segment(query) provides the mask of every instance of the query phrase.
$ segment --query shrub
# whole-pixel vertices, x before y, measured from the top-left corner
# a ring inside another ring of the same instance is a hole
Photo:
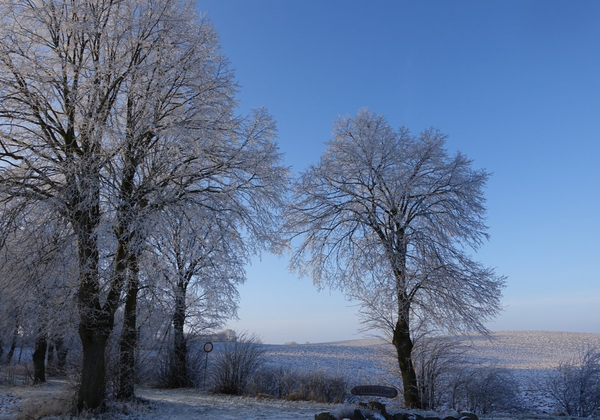
[[[437,409],[443,404],[444,400],[447,396],[449,383],[454,373],[455,366],[464,366],[465,364],[462,353],[458,349],[455,341],[449,340],[442,337],[432,338],[421,337],[420,339],[415,341],[415,347],[413,351],[413,357],[417,379],[417,384],[421,401],[421,405],[423,409]]]
[[[344,378],[340,376],[335,376],[329,375],[322,371],[317,371],[301,375],[299,379],[298,384],[286,398],[292,400],[314,401],[324,403],[338,403],[343,401],[346,391],[346,382]]]
[[[579,356],[574,360],[566,362],[561,362],[554,373],[548,379],[546,385],[546,389],[558,408],[570,416],[586,417],[600,414],[600,349],[591,347],[581,350]]]
[[[297,375],[287,372],[281,367],[263,367],[254,374],[249,384],[247,391],[249,395],[267,395],[279,398],[285,398],[295,386],[297,379]]]
[[[469,369],[465,369],[458,372],[452,377],[451,387],[452,391],[450,399],[452,408],[457,410],[464,409],[482,414],[487,414],[500,411],[507,412],[518,411],[522,406],[521,398],[518,393],[518,384],[509,370],[492,367],[476,367]]]
[[[280,367],[278,368],[263,368],[256,372],[251,381],[248,388],[248,394],[255,395],[267,394],[279,398],[297,401],[313,401],[325,403],[337,403],[343,401],[346,393],[347,384],[343,376],[331,375],[323,371],[317,371],[305,373],[293,372],[286,371]]]
[[[215,360],[212,371],[212,378],[214,391],[226,394],[240,395],[245,392],[249,381],[251,377],[261,366],[264,362],[264,349],[259,338],[255,335],[250,335],[242,333],[237,336],[235,340],[227,343],[222,343],[221,347],[215,356]]]

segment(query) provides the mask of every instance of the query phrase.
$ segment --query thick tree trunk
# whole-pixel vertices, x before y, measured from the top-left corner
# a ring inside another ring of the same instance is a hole
[[[130,257],[130,272],[124,310],[124,317],[122,330],[119,343],[119,358],[120,362],[119,371],[119,388],[117,392],[117,398],[122,399],[132,399],[135,395],[135,354],[137,347],[138,340],[137,327],[137,297],[139,289],[138,272],[135,257]]]
[[[106,374],[105,359],[105,352],[108,338],[113,328],[114,322],[114,314],[117,303],[118,289],[112,285],[107,298],[107,302],[103,307],[100,303],[100,285],[98,269],[99,255],[97,240],[95,231],[99,221],[99,210],[96,206],[89,211],[78,216],[75,221],[79,222],[77,235],[80,272],[80,283],[78,297],[78,304],[80,317],[79,330],[79,336],[82,344],[83,360],[80,389],[78,394],[77,409],[81,411],[86,409],[93,410],[104,409],[105,403],[105,378]]]
[[[105,400],[105,377],[106,373],[105,360],[105,353],[109,332],[96,327],[88,328],[82,321],[79,326],[79,335],[81,340],[83,352],[83,362],[80,387],[78,397],[77,407],[79,411],[86,409],[100,409],[104,408]]]
[[[45,363],[47,346],[47,342],[45,334],[41,330],[37,336],[35,342],[35,349],[32,357],[34,368],[34,384],[46,382],[45,367]]]
[[[173,357],[171,365],[171,375],[172,387],[176,388],[187,387],[189,382],[187,367],[187,345],[184,333],[184,326],[186,314],[186,301],[185,303],[186,294],[185,285],[179,283],[177,286],[175,302],[175,310],[173,316],[174,338],[174,346]]]
[[[400,316],[393,333],[393,343],[397,352],[397,357],[402,377],[404,392],[405,405],[409,408],[421,408],[421,401],[419,393],[416,373],[412,358],[413,343],[410,334],[410,330],[408,322]]]

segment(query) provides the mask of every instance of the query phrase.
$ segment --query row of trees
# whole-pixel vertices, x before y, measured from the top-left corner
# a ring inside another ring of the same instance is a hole
[[[236,86],[226,58],[220,53],[215,30],[205,18],[197,19],[193,3],[180,0],[29,0],[0,1],[0,190],[3,308],[10,295],[23,294],[36,315],[38,361],[53,327],[65,331],[54,319],[76,322],[83,354],[78,409],[101,407],[105,399],[105,350],[119,310],[123,313],[119,341],[119,397],[133,397],[140,290],[152,289],[156,300],[168,296],[172,314],[174,369],[184,386],[186,347],[184,332],[192,300],[197,317],[213,327],[236,313],[237,285],[245,280],[244,267],[251,255],[262,250],[281,252],[292,237],[299,240],[291,266],[314,279],[317,286],[338,288],[362,302],[366,323],[389,332],[397,351],[407,405],[417,407],[420,400],[412,358],[411,320],[415,315],[452,330],[469,329],[485,330],[482,323],[497,313],[503,279],[471,259],[466,249],[478,247],[486,237],[483,189],[489,174],[471,169],[471,161],[461,154],[450,156],[444,148],[445,137],[433,129],[414,137],[406,130],[393,131],[383,117],[362,109],[356,117],[337,120],[326,154],[297,180],[291,197],[286,193],[290,178],[275,141],[275,123],[265,110],[256,110],[244,117],[236,115]]]
[[[168,277],[175,297],[174,330],[183,333],[187,293],[194,278],[202,279],[207,301],[213,302],[211,293],[219,296],[218,316],[231,315],[230,288],[242,279],[239,269],[255,249],[276,246],[277,214],[288,175],[274,141],[274,121],[261,109],[244,118],[234,115],[236,87],[226,59],[219,52],[216,32],[206,20],[198,21],[192,4],[173,0],[155,1],[95,0],[76,2],[46,0],[24,2],[7,0],[1,3],[0,64],[1,171],[0,176],[3,210],[3,240],[10,240],[22,230],[40,231],[44,226],[22,220],[22,215],[40,211],[69,227],[78,274],[75,289],[83,363],[78,401],[78,409],[99,407],[105,399],[105,350],[118,308],[123,304],[124,316],[119,343],[121,364],[120,397],[131,397],[136,335],[137,295],[143,285],[142,266],[153,265],[156,272]],[[176,354],[186,353],[179,343]]]

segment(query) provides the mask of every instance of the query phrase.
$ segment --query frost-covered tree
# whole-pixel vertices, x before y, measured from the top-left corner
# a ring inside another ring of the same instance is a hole
[[[135,358],[137,340],[137,296],[139,289],[139,264],[149,230],[148,223],[154,213],[161,212],[166,205],[197,200],[202,188],[201,184],[210,182],[209,178],[224,175],[223,159],[230,158],[223,150],[224,144],[232,142],[231,132],[239,124],[232,116],[234,85],[224,57],[219,54],[216,35],[212,27],[205,21],[198,22],[190,5],[175,1],[133,3],[132,15],[139,17],[134,28],[135,52],[132,56],[134,64],[123,84],[123,100],[117,108],[115,119],[120,128],[115,157],[107,167],[108,188],[112,197],[116,197],[110,208],[116,240],[116,250],[114,261],[113,282],[125,286],[124,316],[119,345],[120,353],[119,398],[133,397]]]
[[[579,349],[578,354],[573,360],[561,362],[554,372],[549,375],[542,387],[549,395],[556,405],[568,415],[584,418],[597,416],[600,412],[600,348],[590,346]]]
[[[161,227],[153,233],[151,242],[154,253],[152,259],[156,274],[160,278],[156,286],[162,286],[162,295],[169,298],[167,304],[171,311],[171,317],[173,344],[169,351],[168,370],[165,385],[172,387],[184,387],[190,385],[187,362],[188,351],[185,330],[191,333],[213,330],[223,326],[224,322],[236,314],[238,297],[237,286],[245,280],[245,266],[251,251],[242,237],[242,232],[228,225],[232,220],[225,209],[221,214],[213,212],[204,213],[194,209],[180,209],[175,213],[168,213]]]
[[[80,278],[78,292],[80,323],[79,332],[83,347],[83,366],[78,406],[96,408],[104,401],[104,352],[122,287],[118,281],[104,284],[100,274],[99,228],[102,220],[102,188],[103,168],[114,155],[106,140],[114,140],[116,129],[113,119],[123,83],[134,63],[131,57],[133,45],[126,42],[131,29],[131,16],[127,16],[123,2],[103,1],[64,2],[44,0],[25,2],[7,0],[0,3],[2,26],[0,30],[0,124],[1,152],[0,185],[3,197],[22,208],[42,203],[52,204],[56,212],[68,219],[77,239]]]
[[[242,230],[263,246],[277,246],[277,212],[287,175],[274,141],[274,123],[262,109],[243,119],[233,115],[236,88],[226,59],[219,52],[216,32],[206,20],[197,20],[193,3],[180,0],[88,0],[75,2],[62,0],[0,1],[0,192],[3,208],[3,225],[15,214],[42,203],[68,221],[76,239],[79,274],[77,290],[83,362],[78,408],[98,408],[105,399],[105,350],[123,294],[126,301],[121,353],[131,366],[135,341],[135,318],[139,261],[151,227],[147,223],[169,206],[188,205],[233,215],[230,228]]]
[[[445,136],[433,128],[413,137],[404,127],[395,132],[382,116],[362,109],[355,117],[340,118],[335,123],[333,136],[319,162],[305,171],[295,185],[295,201],[289,213],[289,230],[301,239],[292,261],[292,267],[313,278],[316,286],[340,289],[361,303],[361,311],[366,323],[387,333],[395,347],[404,385],[404,396],[407,406],[418,407],[421,401],[412,356],[411,320],[418,314],[449,330],[485,330],[483,323],[499,312],[503,278],[475,261],[467,252],[468,248],[477,249],[487,237],[483,189],[489,174],[472,168],[472,162],[460,153],[451,156],[444,148]]]
[[[22,336],[32,337],[34,344],[33,363],[34,367],[33,378],[34,382],[45,382],[46,370],[45,361],[48,344],[60,341],[74,329],[75,297],[73,291],[77,276],[73,236],[63,220],[48,219],[52,212],[44,214],[44,209],[39,209],[35,212],[20,215],[18,226],[5,236],[4,246],[0,248],[0,295],[5,299],[11,300],[11,305],[0,305],[0,319],[20,319],[18,330]]]

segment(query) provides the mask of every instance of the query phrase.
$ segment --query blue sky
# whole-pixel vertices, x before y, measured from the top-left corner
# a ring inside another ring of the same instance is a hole
[[[280,148],[296,174],[319,159],[337,116],[355,114],[362,106],[385,115],[393,127],[405,126],[415,133],[432,125],[448,135],[448,150],[459,150],[474,160],[474,166],[493,172],[486,191],[491,240],[477,253],[477,259],[508,278],[503,300],[505,312],[488,326],[491,330],[522,329],[591,332],[600,333],[600,134],[600,1],[462,1],[246,0],[198,0],[198,9],[207,14],[220,36],[223,52],[230,60],[240,86],[240,112],[264,105],[278,122]],[[301,279],[287,270],[287,257],[264,256],[248,268],[248,282],[241,287],[240,320],[229,327],[258,333],[266,343],[332,341],[356,338],[359,322],[353,302],[347,302],[341,294],[315,290],[310,279]]]

